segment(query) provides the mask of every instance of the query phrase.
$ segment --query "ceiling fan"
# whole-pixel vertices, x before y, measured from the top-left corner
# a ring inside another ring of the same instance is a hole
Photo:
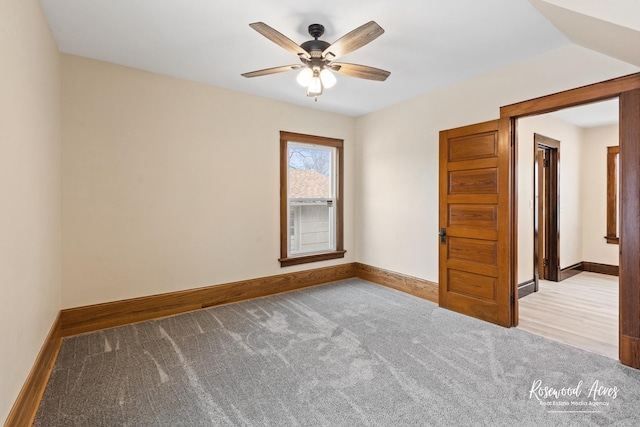
[[[344,56],[369,43],[385,32],[375,21],[371,21],[348,33],[332,44],[319,39],[324,33],[324,26],[320,24],[310,24],[308,30],[313,39],[298,45],[290,39],[263,22],[248,24],[252,28],[270,40],[287,50],[297,55],[302,64],[286,65],[241,74],[245,77],[256,77],[298,69],[302,69],[297,78],[298,83],[307,88],[307,96],[316,98],[322,94],[324,88],[330,88],[336,83],[336,79],[332,72],[363,79],[385,81],[391,72],[369,66],[338,62],[332,62],[338,58]]]

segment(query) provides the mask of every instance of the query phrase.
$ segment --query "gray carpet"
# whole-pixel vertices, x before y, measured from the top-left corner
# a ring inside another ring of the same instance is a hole
[[[426,301],[360,280],[354,279],[323,286],[82,335],[65,339],[34,424],[40,426],[417,426],[611,425],[640,426],[640,371],[628,368],[615,361],[518,330],[503,328],[450,312]]]

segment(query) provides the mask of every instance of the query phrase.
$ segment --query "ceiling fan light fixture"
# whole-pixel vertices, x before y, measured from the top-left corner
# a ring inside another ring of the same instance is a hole
[[[322,84],[324,88],[330,88],[334,86],[335,85],[337,80],[333,73],[329,70],[329,69],[325,68],[320,72],[320,77]]]
[[[312,97],[316,97],[322,94],[323,90],[323,85],[318,71],[313,71],[313,76],[310,81],[307,87],[307,96]]]
[[[302,69],[302,70],[298,75],[296,79],[299,84],[304,87],[308,87],[313,77],[313,70],[310,68],[306,67]]]

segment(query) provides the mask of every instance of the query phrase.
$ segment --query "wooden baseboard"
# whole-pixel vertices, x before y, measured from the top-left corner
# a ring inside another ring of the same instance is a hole
[[[603,264],[590,262],[583,262],[583,270],[585,271],[603,274],[615,276],[619,276],[619,267],[614,265]]]
[[[560,271],[560,281],[564,280],[568,278],[576,275],[584,271],[617,276],[619,275],[619,266],[598,263],[583,261],[584,262],[577,263],[571,266],[564,268]]]
[[[359,263],[350,263],[336,266],[297,272],[219,285],[92,305],[62,310],[61,315],[61,337],[69,336],[133,323],[239,301],[267,296],[340,280],[357,277],[438,303],[438,284]]]
[[[61,346],[61,316],[59,312],[50,330],[29,374],[4,424],[5,427],[18,427],[31,426],[36,415],[41,399],[43,395]]]
[[[576,275],[584,271],[584,262],[580,262],[573,265],[564,268],[560,270],[560,274],[559,281],[561,281]]]
[[[61,333],[63,337],[152,319],[249,299],[267,296],[354,277],[356,274],[354,262],[336,266],[290,273],[200,288],[86,306],[62,310],[62,324]]]
[[[536,292],[537,290],[535,279],[534,279],[529,280],[529,281],[518,284],[517,292],[518,299],[530,294]]]
[[[439,299],[439,289],[438,284],[429,281],[408,276],[360,263],[356,263],[356,275],[360,278],[384,286],[398,290],[430,301],[437,304]]]

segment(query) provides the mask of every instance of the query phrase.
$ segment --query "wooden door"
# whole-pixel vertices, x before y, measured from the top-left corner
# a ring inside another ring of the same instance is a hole
[[[442,307],[507,327],[512,326],[512,292],[510,278],[510,213],[509,190],[510,146],[501,147],[498,135],[499,120],[440,132],[439,221],[439,303]]]
[[[539,279],[546,280],[549,278],[548,270],[549,272],[548,263],[544,259],[548,259],[546,247],[548,243],[547,234],[548,230],[546,226],[547,220],[546,212],[548,208],[547,198],[548,192],[545,192],[546,187],[544,182],[548,182],[545,171],[545,161],[549,161],[545,157],[547,150],[538,147],[537,150],[536,168],[537,172],[536,191],[535,195],[536,199],[537,226],[535,240],[537,255],[536,262],[538,270]]]

